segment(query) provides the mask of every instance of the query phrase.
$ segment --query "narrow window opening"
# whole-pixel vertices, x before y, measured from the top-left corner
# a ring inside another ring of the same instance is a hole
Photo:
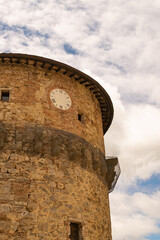
[[[70,239],[73,240],[82,240],[81,235],[81,225],[82,224],[78,223],[71,222],[70,225]]]
[[[2,90],[1,93],[1,101],[8,102],[9,100],[10,93],[9,90]]]
[[[84,122],[84,114],[78,114],[78,120],[82,122]]]

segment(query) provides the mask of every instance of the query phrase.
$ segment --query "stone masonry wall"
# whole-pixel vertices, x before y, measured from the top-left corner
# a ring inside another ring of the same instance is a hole
[[[51,71],[36,66],[13,63],[0,63],[0,89],[10,89],[10,102],[0,102],[0,240],[70,240],[70,222],[77,222],[82,224],[82,240],[111,240],[110,212],[108,198],[107,167],[104,154],[104,148],[102,122],[100,107],[96,98],[85,87],[59,72]],[[72,102],[72,107],[66,111],[62,111],[54,107],[49,98],[49,91],[54,88],[62,88],[71,96]],[[84,123],[77,120],[78,113],[84,113]]]
[[[10,89],[10,102],[4,103],[0,102],[0,120],[4,122],[15,122],[15,124],[21,126],[27,123],[34,123],[38,125],[42,125],[51,127],[69,132],[78,135],[97,147],[104,153],[104,145],[101,112],[99,103],[95,96],[87,89],[82,85],[60,72],[56,72],[53,70],[44,69],[40,67],[31,65],[12,63],[8,63],[0,63],[0,89],[6,88]],[[49,94],[53,88],[61,88],[67,92],[70,96],[72,101],[72,106],[69,110],[63,111],[53,106],[52,102],[50,101]],[[78,120],[78,113],[84,114],[84,123],[79,121]]]
[[[1,170],[0,175],[0,239],[3,240],[62,240],[69,240],[70,231],[69,222],[80,222],[82,225],[82,236],[84,240],[111,240],[109,204],[108,203],[108,187],[98,179],[97,175],[83,168],[75,163],[67,161],[61,156],[60,158],[37,155],[31,156],[24,154],[11,153],[9,150],[0,154],[0,166]]]
[[[76,135],[60,130],[55,129],[38,125],[27,125],[22,127],[11,124],[5,124],[2,122],[0,122],[0,148],[2,152],[9,150],[13,153],[26,153],[34,157],[37,154],[46,155],[49,157],[59,157],[63,156],[66,160],[71,161],[84,168],[97,174],[98,178],[107,185],[108,180],[107,163],[104,154],[97,148],[91,145],[90,143]]]

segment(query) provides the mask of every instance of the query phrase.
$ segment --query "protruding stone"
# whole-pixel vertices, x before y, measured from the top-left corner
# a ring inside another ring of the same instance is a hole
[[[0,148],[2,148],[3,147],[7,136],[7,132],[3,124],[0,124]]]
[[[17,141],[16,144],[16,150],[18,151],[22,151],[22,141]]]
[[[61,146],[62,142],[61,138],[55,133],[52,137],[51,146],[51,153],[53,157],[56,156],[58,156],[60,153]]]
[[[35,144],[35,151],[36,153],[40,153],[42,149],[43,143],[40,141],[36,141]]]

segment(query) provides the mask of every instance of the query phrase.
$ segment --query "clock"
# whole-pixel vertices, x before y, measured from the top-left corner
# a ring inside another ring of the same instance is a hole
[[[71,106],[72,102],[70,97],[64,90],[60,89],[53,89],[50,93],[50,97],[51,101],[55,107],[57,107],[59,109],[64,110],[68,110]]]

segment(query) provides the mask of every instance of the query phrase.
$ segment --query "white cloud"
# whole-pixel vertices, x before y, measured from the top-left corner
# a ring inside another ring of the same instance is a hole
[[[157,192],[151,195],[148,195],[140,193],[135,193],[134,195],[130,196],[122,192],[115,192],[110,195],[111,204],[112,222],[112,229],[114,240],[130,239],[131,240],[142,240],[146,239],[146,235],[160,233],[160,229],[158,226],[160,219],[160,210],[159,206],[160,206],[159,200],[160,196],[160,192]]]
[[[113,123],[105,137],[106,151],[107,155],[118,155],[122,172],[118,185],[119,192],[114,191],[111,195],[111,205],[113,224],[113,239],[116,240],[128,239],[133,240],[144,240],[146,235],[150,233],[155,233],[158,231],[157,222],[159,212],[158,203],[159,192],[148,196],[139,193],[129,196],[125,192],[128,186],[135,186],[137,179],[147,179],[152,175],[160,172],[160,152],[159,148],[160,136],[160,89],[159,78],[160,70],[159,66],[160,58],[160,51],[159,44],[160,40],[159,27],[160,14],[159,16],[160,1],[156,0],[152,1],[148,0],[134,1],[136,0],[83,0],[79,1],[71,0],[44,0],[46,1],[30,0],[25,1],[17,0],[1,0],[0,17],[0,51],[19,52],[38,55],[64,62],[81,70],[86,72],[100,82],[110,95],[113,102],[115,111]],[[78,51],[77,55],[68,54],[63,47],[66,43]],[[114,206],[119,206],[118,209]]]
[[[153,105],[141,104],[134,105],[130,104],[125,107],[124,106],[121,101],[119,95],[114,93],[112,95],[113,89],[111,93],[113,100],[114,104],[115,112],[114,120],[110,130],[108,132],[105,137],[106,149],[107,155],[112,155],[116,154],[119,158],[123,176],[121,180],[125,186],[131,184],[138,179],[145,179],[149,178],[153,174],[160,173],[160,151],[159,147],[160,137],[160,109]]]

